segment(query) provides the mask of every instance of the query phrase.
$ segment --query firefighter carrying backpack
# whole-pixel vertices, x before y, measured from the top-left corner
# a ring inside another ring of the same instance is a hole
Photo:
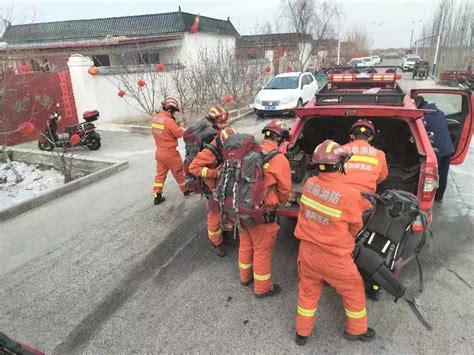
[[[223,154],[224,164],[220,175],[215,193],[215,200],[219,202],[222,220],[226,223],[230,223],[238,228],[248,229],[264,223],[272,222],[275,215],[266,211],[264,207],[265,194],[264,187],[264,165],[280,152],[278,150],[274,150],[267,153],[263,153],[261,148],[252,135],[247,134],[237,133],[226,139],[223,146]]]
[[[201,177],[196,177],[189,172],[189,167],[192,161],[199,152],[204,149],[210,149],[213,154],[215,155],[218,162],[222,161],[222,157],[217,148],[210,144],[217,134],[217,132],[206,122],[199,122],[194,124],[186,130],[183,136],[183,139],[185,143],[185,153],[184,166],[185,180],[188,187],[190,189],[197,194],[210,194],[211,192]]]
[[[405,299],[420,322],[429,330],[433,329],[426,321],[418,308],[415,296],[408,296],[406,287],[397,276],[403,267],[415,259],[419,270],[419,292],[423,291],[423,275],[421,265],[418,256],[425,244],[428,226],[426,214],[421,210],[417,197],[410,193],[399,190],[387,190],[381,196],[368,194],[363,194],[374,203],[374,207],[360,232],[356,235],[356,244],[354,252],[354,260],[364,280],[369,283],[379,285],[395,298],[395,303],[401,298]],[[419,216],[423,226],[423,233],[415,235],[409,232],[410,227]]]

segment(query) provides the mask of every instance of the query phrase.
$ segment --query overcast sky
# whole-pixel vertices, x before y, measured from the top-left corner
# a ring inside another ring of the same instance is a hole
[[[180,4],[183,11],[224,19],[230,16],[232,22],[240,34],[254,34],[259,27],[267,21],[273,23],[279,19],[280,0],[178,0],[174,1],[164,0],[61,0],[0,0],[0,4],[13,4],[15,13],[14,22],[19,23],[58,21],[64,20],[122,16],[177,11]],[[335,0],[339,5],[344,15],[341,27],[342,32],[347,31],[355,24],[361,26],[371,33],[374,48],[401,47],[409,47],[412,29],[414,29],[414,39],[418,38],[423,22],[429,20],[440,0],[381,0],[375,1],[353,0]]]

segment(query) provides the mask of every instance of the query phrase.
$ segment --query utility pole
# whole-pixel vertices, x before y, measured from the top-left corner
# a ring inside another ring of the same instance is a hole
[[[340,60],[341,44],[340,35],[339,33],[338,39],[337,56],[337,65],[340,65]]]
[[[412,42],[413,40],[414,28],[412,28],[410,42],[410,48],[409,46],[411,52],[412,49]]]
[[[432,74],[434,77],[436,74],[436,68],[438,59],[439,49],[441,37],[443,31],[444,23],[444,17],[445,15],[443,11],[442,15],[440,27],[438,35],[437,42],[434,59],[433,63]]]

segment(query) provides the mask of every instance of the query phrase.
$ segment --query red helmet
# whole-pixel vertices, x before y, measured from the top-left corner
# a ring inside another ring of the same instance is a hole
[[[374,135],[376,132],[374,124],[370,120],[363,118],[365,119],[358,119],[351,127],[351,132],[354,133],[360,133],[367,134],[365,133],[368,128],[371,132],[370,136],[371,135]]]
[[[206,119],[213,125],[217,123],[227,123],[228,119],[228,112],[220,106],[216,104],[216,106],[211,107],[209,111],[206,116]]]
[[[237,133],[237,132],[234,128],[230,127],[226,127],[220,132],[216,139],[217,147],[221,150],[224,145],[224,143],[227,139],[230,136]]]
[[[164,110],[180,111],[179,103],[177,99],[170,97],[168,97],[163,100],[161,104]]]
[[[321,164],[326,165],[335,165],[342,164],[350,158],[351,154],[345,149],[337,143],[333,141],[328,139],[323,142],[317,146],[313,153],[311,164],[316,165]]]
[[[273,133],[280,137],[284,140],[289,140],[290,136],[290,134],[289,130],[286,125],[282,120],[278,119],[275,119],[271,121],[263,128],[262,132],[267,138],[267,136],[271,136],[271,133]]]

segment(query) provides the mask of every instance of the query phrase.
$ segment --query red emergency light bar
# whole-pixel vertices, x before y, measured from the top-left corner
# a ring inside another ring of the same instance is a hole
[[[356,74],[346,73],[340,74],[328,74],[328,81],[336,83],[337,82],[368,82],[372,81],[381,82],[394,82],[397,80],[401,79],[401,74],[389,73],[385,73],[381,74],[377,73],[360,73]]]

